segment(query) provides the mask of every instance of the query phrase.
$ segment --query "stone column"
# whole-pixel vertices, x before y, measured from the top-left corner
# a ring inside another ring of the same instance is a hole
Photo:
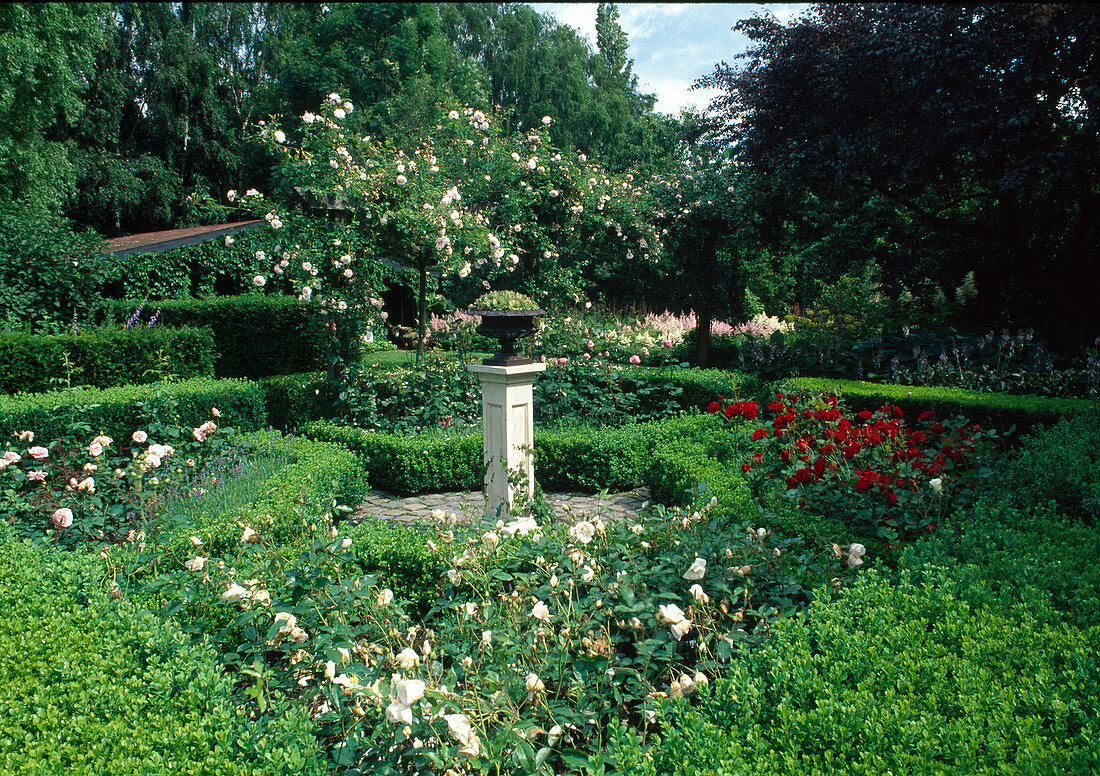
[[[532,498],[534,491],[534,479],[532,458],[533,442],[533,397],[532,388],[535,377],[547,367],[542,362],[514,366],[492,366],[481,364],[471,364],[466,367],[480,378],[482,388],[483,426],[483,458],[486,470],[484,485],[487,514],[494,515],[502,504],[504,514],[512,507],[516,493],[508,478],[508,472],[521,473],[525,479],[527,496]]]

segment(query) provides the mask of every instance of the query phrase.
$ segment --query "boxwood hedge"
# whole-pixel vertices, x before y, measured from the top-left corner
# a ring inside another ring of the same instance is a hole
[[[105,588],[102,565],[97,557],[45,548],[16,540],[9,527],[0,524],[0,604],[6,616],[0,634],[0,773],[49,776],[60,773],[91,776],[144,774],[163,776],[219,774],[241,776],[323,774],[325,769],[307,709],[280,704],[268,715],[253,716],[237,694],[212,645],[194,642],[170,621],[164,621],[124,599],[114,599]]]

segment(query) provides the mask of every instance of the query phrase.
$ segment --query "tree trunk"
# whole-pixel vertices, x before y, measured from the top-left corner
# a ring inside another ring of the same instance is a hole
[[[716,285],[714,276],[717,264],[717,252],[718,236],[716,230],[709,230],[700,249],[698,270],[695,282],[700,282],[696,313],[697,317],[695,363],[698,368],[704,369],[709,366],[711,347],[711,324],[713,320],[714,300]]]
[[[426,323],[427,313],[426,306],[427,266],[421,264],[420,271],[420,277],[418,297],[418,330],[416,363],[420,364],[423,360],[425,348]]]

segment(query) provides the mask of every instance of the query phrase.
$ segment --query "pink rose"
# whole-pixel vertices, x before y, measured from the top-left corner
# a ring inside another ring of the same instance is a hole
[[[143,444],[147,439],[147,433],[141,430],[133,432],[132,438],[135,443],[139,444]]]
[[[28,454],[33,458],[37,460],[44,460],[49,457],[49,453],[46,447],[39,446],[28,448]]]
[[[8,464],[20,461],[21,460],[21,456],[13,451],[6,451],[3,456],[3,460],[7,462]]]
[[[26,431],[18,432],[14,432],[20,442],[24,442],[28,443],[33,442],[34,437],[34,433],[28,430]]]
[[[64,529],[70,527],[73,522],[73,514],[71,510],[67,508],[59,508],[52,514],[52,523],[59,529]]]
[[[199,442],[204,442],[206,439],[206,435],[201,428],[193,428],[193,434],[194,438]]]
[[[215,407],[216,408],[212,408],[211,412],[214,417],[220,417],[221,415],[219,409]]]
[[[632,355],[629,360],[630,364],[636,365],[640,364],[641,358],[637,355]]]
[[[32,471],[27,473],[27,479],[31,481],[44,481],[47,476],[47,472],[43,471]]]
[[[102,454],[104,450],[102,445],[97,441],[93,441],[89,446],[88,450],[89,454],[93,457],[98,457]]]

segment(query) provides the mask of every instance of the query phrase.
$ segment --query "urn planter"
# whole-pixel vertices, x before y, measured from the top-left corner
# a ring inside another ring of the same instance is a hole
[[[478,334],[497,340],[500,344],[498,352],[492,356],[483,360],[483,365],[494,366],[517,366],[531,364],[532,360],[517,351],[515,345],[518,339],[534,334],[537,330],[536,318],[545,315],[545,311],[538,309],[532,310],[468,310],[469,314],[481,316],[482,322],[475,330]]]

